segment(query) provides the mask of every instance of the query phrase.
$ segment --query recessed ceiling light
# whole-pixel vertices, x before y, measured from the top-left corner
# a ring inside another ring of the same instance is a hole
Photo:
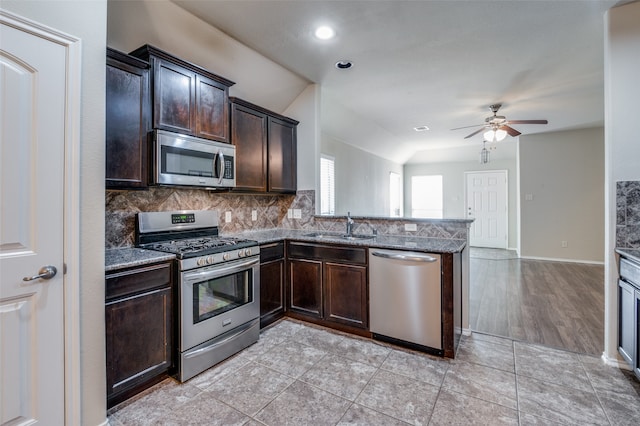
[[[430,130],[428,126],[424,125],[422,126],[414,127],[414,130],[417,132],[427,131]]]
[[[334,37],[335,33],[334,29],[328,26],[321,26],[316,29],[314,35],[315,33],[316,38],[323,40],[328,40]]]
[[[351,61],[347,60],[341,60],[335,63],[335,67],[338,69],[344,70],[345,69],[351,69],[349,68],[353,67],[353,63]]]

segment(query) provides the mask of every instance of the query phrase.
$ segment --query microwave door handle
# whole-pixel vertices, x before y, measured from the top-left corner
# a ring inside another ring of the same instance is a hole
[[[218,184],[222,184],[225,172],[225,166],[224,155],[221,149],[218,152],[218,156],[220,164],[219,169],[219,177]]]

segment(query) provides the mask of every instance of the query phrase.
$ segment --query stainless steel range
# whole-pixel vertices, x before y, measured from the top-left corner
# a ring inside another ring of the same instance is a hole
[[[219,237],[218,232],[218,215],[216,211],[206,210],[202,211],[180,211],[139,213],[136,217],[136,246],[143,248],[176,254],[179,273],[178,287],[179,313],[179,338],[178,377],[180,381],[185,381],[257,341],[259,337],[259,246],[256,241]]]

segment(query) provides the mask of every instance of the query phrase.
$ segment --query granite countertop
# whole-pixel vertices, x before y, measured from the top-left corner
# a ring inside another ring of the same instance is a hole
[[[320,243],[336,243],[346,245],[387,249],[393,249],[428,252],[449,253],[455,253],[460,252],[466,247],[466,241],[462,240],[435,238],[403,236],[379,235],[373,238],[365,239],[346,240],[340,238],[331,238],[332,235],[339,237],[338,233],[309,230],[269,229],[270,230],[246,231],[238,234],[224,235],[222,236],[233,236],[258,241],[259,244],[263,244],[280,241],[287,239]],[[322,239],[309,234],[319,233],[323,235]]]
[[[256,241],[261,245],[288,239],[318,243],[329,243],[365,247],[439,253],[456,253],[462,251],[466,245],[466,241],[462,240],[420,237],[380,235],[369,239],[346,240],[339,238],[332,238],[333,235],[340,237],[337,233],[308,230],[272,229],[253,231],[247,231],[235,234],[221,234],[222,237],[237,237]],[[105,272],[165,261],[175,259],[175,255],[156,251],[130,247],[109,249],[105,250]],[[321,233],[323,238],[314,237],[308,234]]]
[[[138,248],[130,247],[126,248],[107,249],[105,252],[105,271],[107,272],[119,269],[138,266],[175,259],[175,255],[156,251],[142,249]]]
[[[618,248],[616,248],[615,251],[622,256],[634,261],[640,263],[640,249]]]

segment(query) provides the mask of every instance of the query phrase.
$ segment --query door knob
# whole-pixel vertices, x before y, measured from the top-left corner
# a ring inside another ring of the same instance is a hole
[[[30,277],[25,277],[24,276],[23,281],[31,281],[39,279],[43,279],[48,280],[52,278],[56,275],[57,271],[57,268],[53,266],[44,266],[38,271],[38,275],[37,275]]]

